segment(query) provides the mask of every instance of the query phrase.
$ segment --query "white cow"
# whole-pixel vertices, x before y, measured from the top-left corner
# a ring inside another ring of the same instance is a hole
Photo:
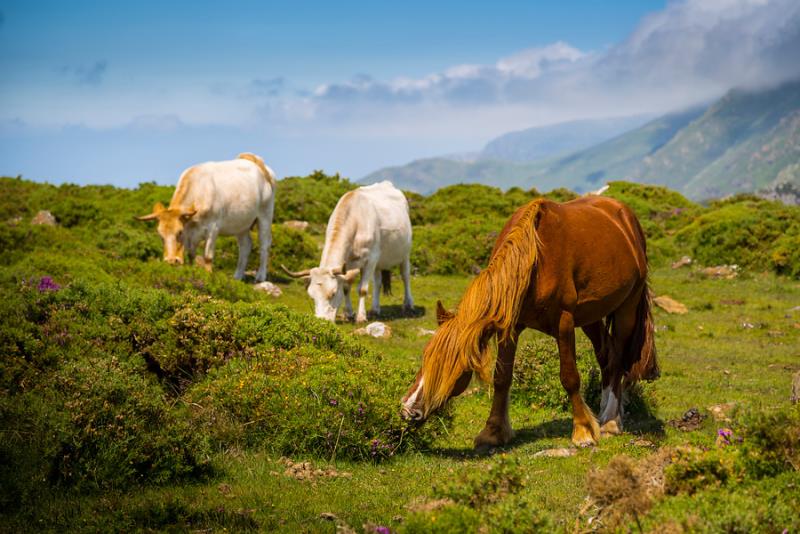
[[[300,272],[292,272],[283,267],[292,276],[308,279],[308,293],[315,302],[315,316],[333,321],[344,298],[347,316],[352,316],[353,312],[349,294],[350,286],[360,271],[358,311],[355,318],[357,322],[365,322],[367,318],[365,303],[369,282],[373,279],[373,297],[371,311],[376,314],[380,313],[379,297],[382,284],[386,284],[388,290],[390,268],[401,264],[404,287],[404,310],[413,310],[413,301],[410,290],[410,257],[412,234],[408,204],[404,194],[387,181],[349,191],[341,197],[329,219],[320,266]]]
[[[259,156],[249,153],[242,153],[235,160],[203,163],[191,167],[182,173],[168,208],[157,202],[151,214],[136,218],[145,221],[158,219],[158,231],[164,243],[164,260],[172,264],[183,264],[185,250],[191,263],[195,260],[195,249],[201,239],[206,239],[204,255],[196,261],[211,272],[216,240],[219,235],[232,235],[237,237],[239,248],[239,258],[234,278],[242,280],[252,245],[250,231],[257,222],[259,235],[260,262],[256,277],[256,281],[264,281],[267,276],[268,254],[272,239],[271,227],[274,209],[275,175]]]

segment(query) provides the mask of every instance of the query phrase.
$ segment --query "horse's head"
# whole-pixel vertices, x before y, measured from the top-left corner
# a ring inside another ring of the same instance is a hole
[[[465,358],[459,358],[457,354],[447,353],[454,345],[451,338],[458,334],[452,331],[452,322],[454,314],[444,309],[441,302],[437,302],[437,321],[440,327],[425,349],[423,357],[423,364],[410,388],[402,399],[401,415],[404,419],[416,422],[424,422],[430,414],[444,405],[449,399],[462,393],[467,387],[472,377],[472,371],[465,362]]]

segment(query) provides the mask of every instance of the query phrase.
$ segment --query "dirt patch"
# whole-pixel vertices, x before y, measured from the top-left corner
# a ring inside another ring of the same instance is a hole
[[[553,448],[539,451],[533,455],[534,458],[539,457],[569,457],[574,455],[578,452],[576,448]]]
[[[681,418],[669,421],[668,424],[673,427],[685,432],[696,430],[701,427],[703,422],[708,416],[704,414],[701,414],[697,408],[691,408],[685,412]]]
[[[405,507],[408,511],[413,513],[420,512],[429,512],[437,510],[456,503],[452,499],[444,498],[427,501],[420,497],[415,499]]]
[[[288,476],[300,481],[310,481],[327,478],[351,478],[353,474],[346,472],[342,472],[330,467],[323,469],[319,468],[315,468],[311,462],[295,462],[290,459],[282,457],[279,462],[286,466],[284,475]]]
[[[708,409],[715,421],[728,422],[731,420],[729,416],[731,412],[735,407],[737,403],[729,402],[710,406]]]

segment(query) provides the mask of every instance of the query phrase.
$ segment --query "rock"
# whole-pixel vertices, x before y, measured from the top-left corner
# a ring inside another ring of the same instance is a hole
[[[266,282],[256,283],[253,287],[256,291],[260,291],[268,294],[274,297],[280,297],[282,294],[282,290],[276,285],[270,282],[264,281]]]
[[[671,268],[673,269],[677,269],[686,266],[691,265],[692,261],[692,259],[688,256],[683,256],[683,257],[676,261],[671,264]]]
[[[381,322],[374,322],[369,324],[365,327],[354,330],[352,334],[359,335],[366,335],[377,338],[389,339],[392,335],[391,327]]]
[[[691,408],[685,412],[680,420],[672,420],[668,422],[669,425],[684,432],[696,430],[702,426],[702,422],[706,419],[706,415],[700,413],[697,408]]]
[[[663,309],[668,313],[673,314],[684,314],[688,313],[687,307],[683,304],[675,300],[668,296],[664,295],[663,296],[659,296],[653,299],[654,304]]]
[[[534,454],[533,457],[569,457],[574,455],[578,452],[576,448],[554,448],[542,450]]]
[[[793,375],[792,384],[792,389],[791,402],[796,405],[800,400],[800,371]]]
[[[708,409],[712,416],[716,421],[724,422],[728,422],[731,420],[728,416],[731,411],[736,405],[736,403],[730,402],[710,406]]]
[[[427,336],[435,334],[435,330],[432,330],[421,327],[420,326],[417,330],[417,331],[420,336]]]
[[[46,210],[40,210],[34,217],[31,221],[31,224],[34,225],[57,226],[57,222],[55,218],[52,213]]]
[[[712,267],[708,267],[701,270],[700,274],[710,278],[731,279],[736,278],[738,275],[739,266],[734,264],[735,265],[723,265]]]
[[[296,220],[288,220],[283,223],[283,226],[295,230],[300,231],[304,231],[308,229],[310,223],[306,221]]]

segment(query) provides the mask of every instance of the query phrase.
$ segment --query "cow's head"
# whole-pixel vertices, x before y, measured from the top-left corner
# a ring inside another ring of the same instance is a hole
[[[136,218],[142,221],[158,220],[158,232],[162,239],[164,246],[164,252],[163,256],[165,261],[171,264],[182,264],[184,261],[184,251],[186,244],[185,225],[196,213],[195,209],[190,210],[166,208],[159,201],[154,205],[152,213]]]
[[[343,301],[345,284],[350,285],[359,273],[359,269],[352,269],[347,271],[345,266],[334,268],[317,267],[297,272],[291,271],[282,265],[282,269],[292,277],[306,279],[308,295],[314,300],[316,317],[331,321],[335,321],[337,311]]]

